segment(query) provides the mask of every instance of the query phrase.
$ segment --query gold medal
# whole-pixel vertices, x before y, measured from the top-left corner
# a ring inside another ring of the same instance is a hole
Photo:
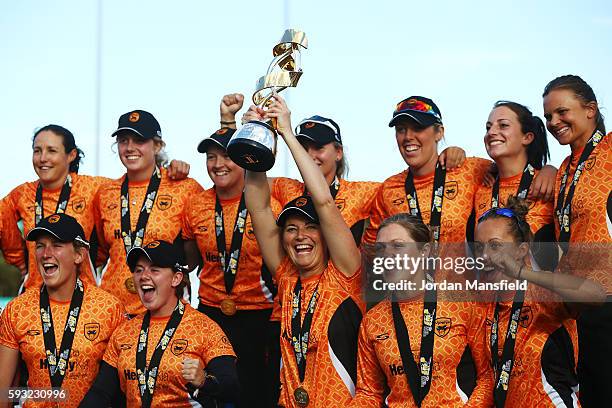
[[[222,313],[227,316],[231,316],[235,315],[237,310],[235,302],[231,299],[224,299],[220,304],[220,308]]]
[[[133,277],[128,277],[130,278],[126,279],[124,283],[127,290],[131,293],[136,294],[137,292],[134,280],[133,281]]]
[[[309,397],[308,392],[301,386],[294,390],[294,398],[296,402],[299,407],[307,407],[309,403]]]

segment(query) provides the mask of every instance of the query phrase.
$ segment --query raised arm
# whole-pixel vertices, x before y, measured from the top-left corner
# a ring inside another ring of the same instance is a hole
[[[296,137],[291,127],[290,112],[283,98],[276,94],[271,105],[265,113],[266,118],[276,119],[277,131],[284,139],[295,161],[313,201],[320,220],[321,229],[326,241],[332,261],[337,268],[347,276],[351,276],[359,269],[361,262],[360,254],[350,230],[343,218],[330,192],[328,184],[319,168],[299,142]]]
[[[571,309],[579,309],[584,307],[597,306],[601,305],[605,300],[606,296],[605,291],[601,285],[593,280],[559,272],[555,273],[547,271],[534,271],[530,266],[521,264],[506,251],[499,251],[500,253],[491,256],[491,262],[502,268],[505,275],[515,279],[524,279],[530,282],[547,289],[559,295],[568,305]]]
[[[284,257],[285,253],[282,247],[280,230],[277,225],[270,203],[271,198],[269,185],[265,173],[247,171],[245,181],[245,198],[247,209],[250,215],[255,235],[265,264],[269,271],[274,275],[277,269]]]

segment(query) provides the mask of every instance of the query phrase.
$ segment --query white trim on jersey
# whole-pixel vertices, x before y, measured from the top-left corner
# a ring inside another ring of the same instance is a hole
[[[554,406],[558,408],[569,408],[564,402],[558,392],[547,380],[544,372],[541,368],[541,374],[542,384],[544,389]],[[573,404],[571,408],[578,408],[578,399],[576,393],[578,387],[573,387],[571,396]]]
[[[469,398],[465,393],[460,387],[457,380],[456,381],[456,388],[457,392],[463,403],[467,403]]]
[[[344,383],[353,398],[355,395],[355,385],[352,379],[346,369],[334,353],[330,343],[328,341],[328,348],[330,357],[333,365],[336,371],[341,379]]]

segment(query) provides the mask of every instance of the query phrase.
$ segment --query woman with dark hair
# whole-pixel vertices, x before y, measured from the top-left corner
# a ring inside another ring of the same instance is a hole
[[[499,101],[494,104],[486,123],[485,147],[490,158],[494,160],[497,170],[497,175],[492,186],[482,185],[478,187],[475,198],[475,209],[477,218],[489,209],[504,206],[505,197],[513,195],[526,199],[534,181],[549,158],[549,152],[545,127],[541,119],[533,114],[526,106],[510,101]],[[556,267],[558,256],[551,243],[555,242],[553,219],[553,202],[543,198],[531,201],[527,219],[534,235],[534,241],[543,243],[539,249],[534,252],[538,265],[546,270],[552,270]]]
[[[278,279],[279,300],[281,304],[281,350],[283,361],[281,372],[281,395],[278,404],[284,407],[320,407],[339,406],[351,400],[356,376],[356,356],[357,332],[362,315],[363,303],[360,298],[360,254],[354,239],[338,208],[321,171],[297,139],[291,126],[290,113],[283,99],[275,94],[267,111],[251,107],[250,112],[259,119],[276,119],[278,131],[286,142],[300,171],[310,195],[300,196],[286,204],[276,221],[270,203],[270,190],[265,173],[247,172],[245,196],[248,210],[252,218],[255,233],[265,263]]]
[[[571,153],[561,164],[557,178],[555,206],[555,232],[565,254],[560,263],[562,271],[595,280],[603,286],[608,296],[607,302],[601,307],[584,312],[578,320],[579,348],[580,353],[578,368],[581,389],[580,398],[585,407],[603,406],[612,399],[612,373],[609,369],[612,364],[612,288],[612,253],[609,247],[612,242],[612,142],[610,134],[606,135],[604,119],[592,88],[580,76],[564,75],[551,81],[544,89],[543,102],[547,129],[561,145],[570,145]]]
[[[246,208],[244,192],[245,182],[245,171],[231,160],[226,151],[227,144],[236,130],[223,126],[197,145],[198,152],[203,154],[207,173],[213,183],[212,187],[191,197],[185,209],[181,229],[190,266],[200,265],[199,275],[198,310],[216,322],[227,335],[236,353],[238,375],[241,385],[241,393],[235,399],[237,408],[268,408],[271,404],[271,386],[264,370],[266,366],[266,345],[269,334],[269,322],[275,291],[271,274],[262,262],[261,253],[253,232],[251,217]],[[272,205],[275,215],[280,211],[280,206],[274,201]],[[220,106],[224,109],[228,96],[224,96]],[[279,369],[274,370],[277,378]]]
[[[455,302],[439,300],[435,289],[422,290],[422,286],[430,273],[421,264],[416,270],[411,268],[386,268],[378,275],[386,285],[405,286],[408,281],[412,289],[387,291],[385,299],[367,312],[361,324],[359,336],[357,389],[355,397],[349,407],[354,408],[385,407],[489,407],[492,384],[489,365],[485,350],[485,341],[482,331],[485,325],[483,305],[472,302]],[[384,220],[378,228],[376,257],[380,259],[394,259],[397,255],[425,259],[432,254],[431,232],[421,219],[406,213],[398,213]],[[458,385],[465,380],[459,366],[466,348],[471,350],[476,370],[476,385],[469,398]]]
[[[495,408],[523,406],[540,407],[578,406],[577,396],[578,384],[575,371],[575,344],[567,328],[574,326],[570,323],[580,313],[589,313],[584,307],[605,302],[605,291],[597,282],[566,274],[547,271],[534,271],[529,262],[530,245],[532,238],[531,228],[525,220],[529,207],[523,200],[510,196],[506,202],[506,208],[491,208],[479,218],[476,230],[476,255],[483,260],[484,266],[481,283],[499,287],[492,293],[496,299],[488,305],[486,334],[488,350],[495,375],[493,394]]]
[[[27,291],[9,302],[0,319],[0,389],[4,391],[2,406],[7,402],[6,390],[11,387],[22,358],[28,374],[26,390],[33,391],[49,390],[48,394],[41,395],[45,402],[27,401],[24,406],[48,406],[77,407],[93,382],[111,335],[124,319],[124,310],[118,299],[81,278],[83,266],[87,264],[89,243],[85,240],[85,233],[75,218],[61,212],[44,218],[27,234],[27,240],[34,243],[36,264],[43,283],[41,288]]]
[[[78,170],[84,154],[76,145],[74,135],[67,129],[61,126],[51,124],[38,129],[32,138],[32,162],[34,170],[39,177],[37,181],[23,183],[12,190],[5,198],[5,210],[1,215],[6,238],[2,242],[2,248],[6,261],[18,267],[24,276],[24,288],[39,287],[42,279],[37,272],[34,256],[35,251],[33,242],[27,242],[26,248],[17,224],[21,219],[25,236],[46,214],[59,213],[66,213],[76,218],[85,231],[86,237],[91,243],[90,251],[92,262],[96,262],[97,240],[93,233],[96,220],[94,216],[93,200],[100,186],[110,180],[104,177],[95,177],[79,174]],[[181,162],[173,162],[170,172],[174,176],[184,178],[188,172],[188,166]],[[92,283],[96,281],[93,267],[89,261],[84,266],[81,279]]]
[[[167,169],[163,168],[166,158],[160,125],[151,113],[141,110],[134,110],[124,114],[119,118],[117,130],[111,135],[116,138],[119,159],[127,172],[120,178],[107,182],[99,188],[93,203],[96,220],[96,230],[102,251],[109,254],[108,264],[101,277],[101,288],[118,297],[125,306],[128,314],[135,315],[144,311],[131,273],[125,262],[125,254],[133,247],[141,246],[145,242],[160,239],[172,242],[180,239],[181,221],[187,201],[203,189],[194,179],[186,178],[180,180],[172,179]]]
[[[80,407],[109,407],[113,401],[123,403],[129,407],[192,407],[193,399],[205,407],[217,407],[217,400],[233,401],[239,390],[235,364],[235,356],[230,343],[219,326],[203,314],[199,313],[183,300],[183,291],[188,282],[187,267],[183,265],[181,249],[166,241],[153,241],[141,247],[135,246],[129,251],[126,262],[133,275],[136,288],[146,312],[124,323],[116,329],[111,338],[95,381]]]

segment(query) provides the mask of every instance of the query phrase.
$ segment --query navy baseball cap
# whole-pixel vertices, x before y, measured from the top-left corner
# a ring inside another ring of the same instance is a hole
[[[149,243],[142,247],[135,246],[130,249],[127,255],[127,263],[131,271],[133,272],[140,257],[143,256],[147,258],[154,265],[163,268],[171,268],[177,272],[186,272],[188,269],[183,260],[183,255],[179,249],[174,245],[166,241],[156,240]]]
[[[332,142],[342,143],[339,125],[331,119],[317,115],[316,115],[305,119],[300,122],[295,129],[296,137],[301,140],[309,140],[319,146],[322,146]]]
[[[145,139],[152,139],[156,137],[163,137],[159,123],[151,113],[141,110],[133,110],[120,116],[118,123],[118,129],[110,136],[117,136],[117,134],[123,131],[130,131]]]
[[[282,227],[285,223],[288,216],[295,214],[305,217],[311,221],[318,224],[319,222],[318,214],[316,212],[312,198],[308,195],[303,195],[294,199],[286,204],[281,212],[278,217],[277,221],[277,225]]]
[[[419,96],[411,96],[398,103],[393,113],[393,117],[389,123],[389,127],[394,127],[401,118],[408,118],[413,120],[423,127],[428,127],[437,123],[442,125],[442,116],[440,111],[436,104],[431,99]]]
[[[199,144],[197,148],[199,153],[206,153],[211,146],[217,146],[225,150],[227,149],[227,146],[232,136],[236,131],[236,129],[226,128],[221,128],[215,132],[210,136],[202,140]]]
[[[27,241],[34,241],[42,235],[50,235],[56,238],[58,241],[66,243],[75,241],[89,247],[89,243],[85,238],[85,234],[82,227],[75,218],[64,213],[56,213],[42,219],[38,224],[38,225],[29,231],[26,237]]]

